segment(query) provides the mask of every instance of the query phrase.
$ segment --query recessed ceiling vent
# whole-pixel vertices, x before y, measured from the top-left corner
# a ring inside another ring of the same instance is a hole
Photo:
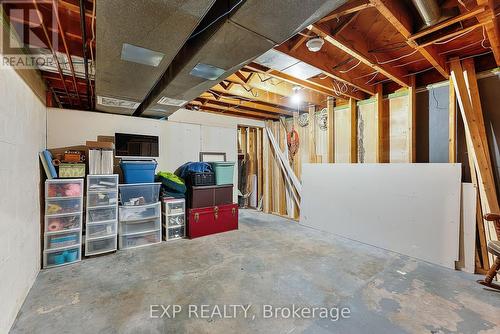
[[[122,46],[121,59],[127,61],[133,62],[145,65],[156,67],[160,64],[165,54],[160,52],[155,51],[130,44],[124,43]]]
[[[181,107],[186,104],[187,104],[188,101],[170,98],[164,96],[156,103],[158,104],[172,106],[176,106]]]
[[[209,80],[216,80],[225,73],[225,70],[221,68],[207,64],[201,63],[199,63],[191,70],[190,75],[198,77]]]
[[[97,96],[97,102],[98,104],[103,106],[120,108],[133,109],[135,110],[140,104],[139,102],[125,100],[102,96]]]

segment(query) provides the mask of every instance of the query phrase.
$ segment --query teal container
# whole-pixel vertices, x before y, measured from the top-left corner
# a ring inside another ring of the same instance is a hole
[[[235,163],[236,162],[209,162],[212,167],[212,168],[215,173],[216,185],[222,185],[233,184],[234,167]]]

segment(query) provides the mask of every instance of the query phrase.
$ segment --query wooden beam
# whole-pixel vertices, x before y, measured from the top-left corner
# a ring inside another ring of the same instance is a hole
[[[456,139],[457,127],[457,120],[456,95],[453,81],[450,77],[449,82],[449,163],[457,163],[456,155],[456,151],[457,143]]]
[[[328,96],[332,96],[335,95],[335,91],[332,89],[331,80],[329,77],[323,80],[318,80],[312,79],[305,80],[299,79],[279,71],[267,68],[267,67],[254,63],[251,63],[245,67],[250,70],[267,74],[278,79],[291,83]],[[348,95],[352,95],[357,100],[362,100],[367,98],[366,94],[360,91],[356,92],[352,92]]]
[[[410,163],[416,163],[416,79],[415,75],[410,77],[410,86],[408,90],[408,96],[409,100],[408,107],[408,155]]]
[[[324,52],[318,52],[314,53],[309,51],[304,45],[294,52],[289,51],[286,43],[276,47],[277,50],[317,68],[323,71],[324,74],[341,83],[344,83],[357,89],[368,94],[373,95],[375,94],[375,87],[365,84],[363,80],[356,80],[348,73],[342,73],[337,70],[333,70],[332,65],[336,63],[329,55]],[[348,89],[348,91],[340,95],[359,100],[359,94],[356,94],[352,89]]]
[[[478,20],[485,23],[486,33],[488,37],[494,56],[497,66],[500,66],[500,30],[498,20],[495,13],[495,6],[498,1],[494,0],[477,0],[478,5],[483,6],[489,6],[489,12],[482,13],[477,16]]]
[[[476,29],[485,25],[486,24],[481,22],[470,26],[463,29],[457,30],[441,35],[440,36],[435,38],[427,39],[424,38],[424,42],[419,40],[415,41],[419,49],[428,47],[438,42],[446,41],[447,40],[465,33],[472,30]]]
[[[466,133],[470,138],[471,148],[469,154],[473,154],[479,185],[482,205],[484,205],[484,211],[489,212],[500,212],[491,166],[491,161],[488,160],[487,149],[487,140],[482,134],[484,129],[481,129],[481,123],[479,111],[474,105],[473,100],[479,100],[479,95],[473,84],[473,80],[475,73],[467,71],[467,80],[465,77],[463,69],[458,59],[453,59],[451,63],[452,76],[457,97],[460,107]],[[498,236],[492,223],[484,227],[487,231],[486,235],[489,240],[497,240]],[[467,86],[469,83],[470,93]]]
[[[358,127],[358,122],[357,103],[354,99],[350,99],[349,103],[350,109],[350,119],[351,123],[350,134],[351,139],[350,144],[350,163],[358,163],[358,137],[357,133]]]
[[[377,105],[377,163],[389,163],[389,141],[390,137],[389,128],[390,125],[389,112],[384,106],[383,91],[383,87],[380,83],[377,87],[376,101]]]
[[[355,0],[347,3],[337,9],[330,14],[319,21],[317,22],[320,23],[326,22],[328,21],[342,17],[342,16],[358,12],[364,9],[366,9],[374,6],[372,4],[366,0]]]
[[[323,25],[316,24],[311,27],[311,31],[323,37],[329,43],[370,67],[393,81],[404,87],[409,87],[409,80],[405,75],[406,73],[401,69],[390,66],[380,65],[374,60],[373,61],[369,55],[367,43],[361,38],[357,41],[356,46],[345,40],[340,36],[332,36],[329,31],[329,28]]]
[[[327,163],[335,163],[335,124],[334,101],[334,97],[328,97],[327,104],[327,122],[328,120],[327,127]]]
[[[309,163],[315,163],[316,161],[316,152],[315,131],[316,124],[315,120],[316,116],[315,115],[316,109],[314,105],[310,105],[309,108],[308,114],[309,118],[308,133],[309,158]]]
[[[276,120],[280,118],[278,116],[261,113],[247,111],[221,107],[205,105],[193,103],[191,103],[186,106],[190,109],[195,110],[202,110],[208,112],[215,113],[220,115],[224,115],[241,117],[245,117],[262,120],[271,119]]]
[[[270,206],[272,193],[270,187],[272,183],[271,180],[270,167],[271,163],[270,158],[271,160],[271,150],[269,141],[267,133],[264,128],[262,132],[263,138],[263,194],[263,212],[267,213],[271,212]]]
[[[240,100],[235,98],[222,96],[215,97],[207,93],[203,93],[199,98],[195,99],[203,103],[209,101],[213,104],[226,107],[233,107],[244,110],[260,112],[273,114],[280,115],[293,115],[290,111],[282,109],[281,108],[258,103],[244,100]]]
[[[394,27],[407,41],[407,44],[419,51],[422,56],[426,58],[429,63],[445,78],[448,80],[449,76],[445,59],[441,56],[438,53],[434,46],[419,47],[412,41],[408,40],[413,32],[413,19],[409,11],[404,7],[404,3],[399,0],[369,0],[378,10]]]

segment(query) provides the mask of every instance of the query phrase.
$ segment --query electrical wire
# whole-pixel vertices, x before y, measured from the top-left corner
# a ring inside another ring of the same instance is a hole
[[[355,65],[347,70],[344,70],[338,71],[343,74],[347,73],[351,71],[357,67],[361,64],[361,60],[359,60],[359,62]]]
[[[404,67],[411,64],[419,62],[426,61],[426,59],[418,59],[420,60],[415,60],[404,64],[393,66],[395,68]]]
[[[368,81],[364,84],[367,85],[375,80],[376,76],[377,77],[379,73],[380,72],[376,71],[374,76]]]
[[[389,61],[380,62],[377,57],[375,54],[375,57],[376,59],[378,64],[381,65],[387,64],[403,59],[411,56],[420,51],[417,49],[410,53],[393,59],[387,60]]]
[[[390,44],[387,47],[369,50],[368,53],[384,53],[386,52],[399,50],[404,48],[408,46],[409,45],[405,42],[398,42]],[[396,46],[392,46],[391,48],[391,45],[398,45]]]
[[[364,78],[375,74],[376,73],[378,73],[378,71],[374,71],[374,72],[360,76],[361,77],[354,78],[354,80],[356,80]]]
[[[484,44],[487,39],[486,33],[486,29],[484,25],[483,27],[483,39],[481,43],[481,45],[484,49],[488,49],[493,50],[491,47],[490,45],[490,47],[486,47]]]
[[[229,14],[245,0],[240,0],[232,7],[226,12],[218,17],[213,21],[201,30],[198,32],[190,36],[188,40],[190,40],[194,38],[205,31],[206,30],[222,18]]]
[[[466,35],[475,30],[478,26],[470,28],[466,32],[456,36],[444,41],[439,41],[432,43],[438,45],[443,45],[448,43],[452,41],[462,37]]]

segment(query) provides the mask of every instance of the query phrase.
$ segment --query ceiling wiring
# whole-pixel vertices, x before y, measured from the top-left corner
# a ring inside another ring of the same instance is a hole
[[[420,51],[417,49],[410,53],[396,58],[381,62],[378,59],[376,55],[374,55],[376,59],[377,63],[377,64],[382,65],[387,64],[403,59],[411,56]]]
[[[361,64],[361,60],[359,60],[359,62],[355,65],[347,70],[344,70],[338,71],[343,74],[347,73],[351,71],[357,67]]]
[[[459,35],[453,37],[447,40],[443,41],[437,41],[432,44],[441,45],[443,45],[448,43],[452,41],[462,37],[472,32],[473,31],[477,28],[477,26],[475,27],[467,28],[469,29],[465,32]]]

